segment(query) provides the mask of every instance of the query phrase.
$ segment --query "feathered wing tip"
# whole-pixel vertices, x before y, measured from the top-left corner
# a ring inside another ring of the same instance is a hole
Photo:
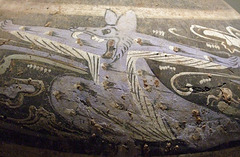
[[[7,30],[10,26],[14,25],[13,24],[11,20],[5,20],[0,22],[0,26],[1,30]]]

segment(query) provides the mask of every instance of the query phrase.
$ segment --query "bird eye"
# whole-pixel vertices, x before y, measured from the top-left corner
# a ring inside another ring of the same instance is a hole
[[[102,30],[103,35],[111,33],[111,30],[109,29],[106,29]]]

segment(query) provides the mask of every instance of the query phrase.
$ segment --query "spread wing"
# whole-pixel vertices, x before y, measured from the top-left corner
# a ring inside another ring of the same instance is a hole
[[[5,20],[0,23],[1,29],[14,35],[20,39],[25,41],[50,50],[58,54],[60,54],[74,57],[85,60],[87,61],[89,69],[90,72],[94,81],[97,82],[99,77],[98,75],[100,60],[100,55],[94,54],[89,52],[95,52],[96,50],[97,49],[88,45],[90,44],[83,40],[78,40],[72,37],[73,32],[69,30],[60,29],[47,27],[27,26],[14,25],[11,20]]]

